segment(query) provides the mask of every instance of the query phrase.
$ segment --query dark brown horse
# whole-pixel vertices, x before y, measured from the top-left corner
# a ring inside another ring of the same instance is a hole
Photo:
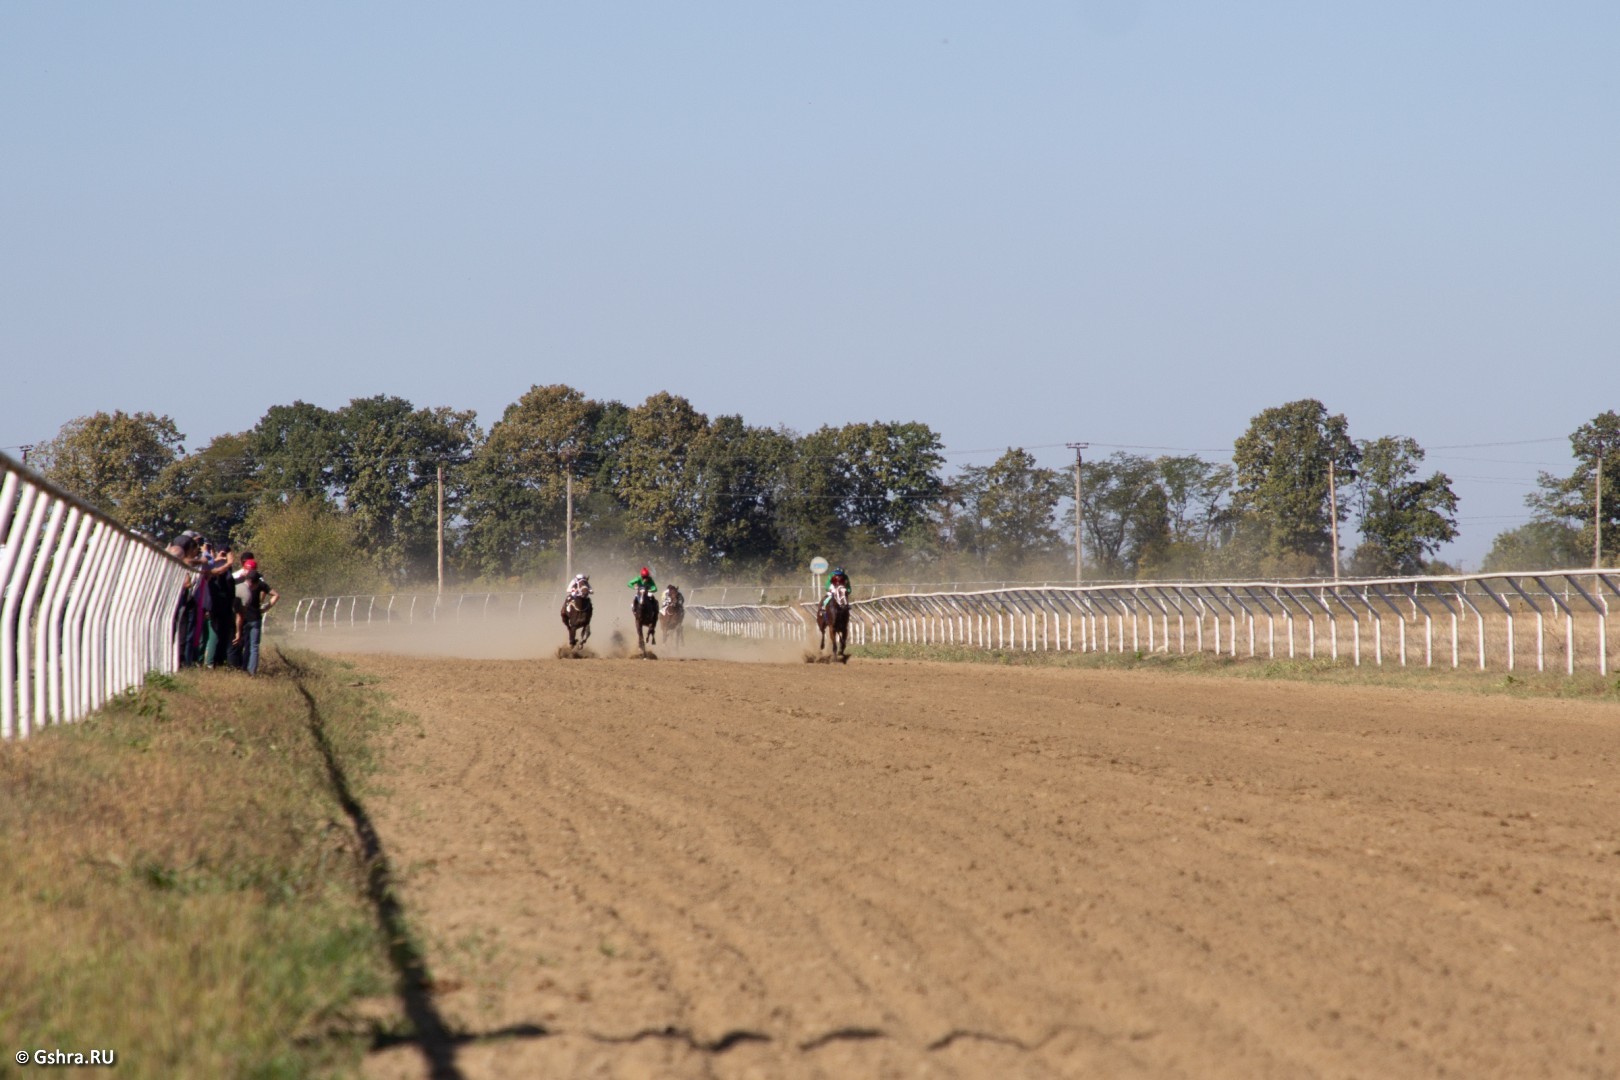
[[[817,611],[817,625],[821,633],[821,641],[818,651],[826,648],[829,630],[832,636],[832,650],[834,657],[846,655],[850,612],[850,606],[847,587],[841,584],[831,586],[829,599]]]
[[[659,617],[659,607],[656,597],[647,592],[645,588],[638,586],[632,604],[632,611],[636,621],[638,646],[643,653],[648,645],[655,644]]]
[[[592,603],[588,596],[570,597],[565,602],[561,611],[562,620],[569,633],[569,649],[583,647],[590,635],[590,626],[592,615]]]
[[[671,585],[666,588],[664,602],[660,615],[659,626],[669,644],[675,646],[684,645],[684,598],[678,589]]]

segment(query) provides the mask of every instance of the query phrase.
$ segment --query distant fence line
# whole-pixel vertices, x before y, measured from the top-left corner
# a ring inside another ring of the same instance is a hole
[[[432,623],[447,621],[482,621],[493,615],[518,614],[555,614],[560,608],[563,594],[554,590],[527,592],[464,592],[385,594],[360,594],[302,598],[297,600],[291,619],[291,630],[297,632],[368,625]]]
[[[898,643],[1041,651],[1182,653],[1190,651],[1272,658],[1326,655],[1337,661],[1346,650],[1357,666],[1369,652],[1374,663],[1413,664],[1416,649],[1425,667],[1436,664],[1436,631],[1439,623],[1439,663],[1459,668],[1467,657],[1483,671],[1493,660],[1513,672],[1529,652],[1538,671],[1547,670],[1549,650],[1568,675],[1576,671],[1578,654],[1601,675],[1609,672],[1608,618],[1611,599],[1620,597],[1620,570],[1371,579],[1340,582],[1146,582],[1084,586],[1026,586],[965,592],[939,592],[881,596],[852,603],[851,633],[854,644]],[[788,606],[719,607],[687,606],[694,627],[724,634],[758,636],[760,627],[796,620],[813,626],[815,603]]]
[[[148,671],[172,672],[178,665],[174,612],[186,571],[182,564],[153,543],[0,453],[0,675],[0,738],[24,737],[47,724],[77,720],[120,693],[140,683]]]
[[[1611,602],[1620,596],[1620,571],[1610,569],[1324,581],[1107,583],[1091,585],[1017,584],[978,590],[941,589],[870,596],[852,603],[851,636],[854,644],[904,643],[1037,651],[1186,653],[1190,651],[1253,657],[1347,657],[1353,662],[1489,667],[1494,662],[1513,672],[1531,661],[1538,672],[1560,667],[1570,675],[1580,666],[1609,673],[1608,615]],[[458,592],[304,598],[296,604],[292,629],[303,631],[345,626],[480,619],[532,612],[549,619],[561,605],[560,591],[534,592]],[[803,640],[813,628],[817,600],[809,586],[801,603],[722,603],[723,598],[781,594],[781,586],[707,586],[690,590],[686,609],[691,628],[730,636]]]

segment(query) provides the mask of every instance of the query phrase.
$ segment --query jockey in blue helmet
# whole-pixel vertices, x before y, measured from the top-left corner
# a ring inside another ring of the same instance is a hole
[[[846,591],[846,596],[851,588],[848,576],[842,567],[834,568],[828,582],[827,592],[822,601],[822,606],[825,607],[832,599],[834,587],[842,585]]]

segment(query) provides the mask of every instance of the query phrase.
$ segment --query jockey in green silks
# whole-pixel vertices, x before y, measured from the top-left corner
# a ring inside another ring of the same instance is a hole
[[[846,589],[846,597],[849,593],[851,588],[849,577],[840,566],[834,570],[828,581],[827,592],[822,601],[822,607],[826,607],[832,599],[834,586],[841,585]]]
[[[648,567],[641,567],[639,576],[633,578],[627,583],[630,589],[643,588],[647,591],[648,596],[656,598],[657,587]],[[634,612],[634,599],[632,609]]]

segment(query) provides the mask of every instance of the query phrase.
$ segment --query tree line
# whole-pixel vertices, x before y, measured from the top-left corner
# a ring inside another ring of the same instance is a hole
[[[1068,576],[1073,573],[1074,469],[1043,469],[1025,449],[1012,446],[992,463],[948,472],[941,436],[921,421],[879,421],[829,425],[808,433],[749,424],[739,415],[708,417],[681,396],[661,391],[635,406],[593,399],[566,385],[534,386],[484,431],[473,413],[379,394],[331,410],[301,401],[271,407],[253,427],[188,451],[172,419],[148,413],[100,413],[70,421],[29,460],[40,472],[139,530],[164,539],[185,528],[254,545],[278,569],[285,592],[406,587],[435,577],[442,497],[446,564],[460,582],[552,581],[562,570],[567,492],[573,492],[576,549],[613,568],[652,559],[693,579],[772,577],[799,572],[817,554],[844,563],[868,580],[894,575],[917,580]],[[1117,579],[1244,575],[1311,577],[1332,569],[1334,528],[1356,527],[1343,569],[1354,574],[1421,573],[1440,545],[1456,536],[1457,498],[1445,473],[1423,475],[1424,450],[1410,437],[1351,438],[1347,420],[1308,398],[1261,411],[1236,441],[1229,466],[1190,455],[1148,456],[1121,451],[1084,462],[1078,515],[1089,577]],[[1578,546],[1583,512],[1590,545],[1591,481],[1600,442],[1617,425],[1612,411],[1585,425],[1572,441],[1580,464],[1570,477],[1543,476],[1534,529],[1500,537],[1492,558],[1565,557]],[[1547,535],[1565,546],[1548,552]]]

